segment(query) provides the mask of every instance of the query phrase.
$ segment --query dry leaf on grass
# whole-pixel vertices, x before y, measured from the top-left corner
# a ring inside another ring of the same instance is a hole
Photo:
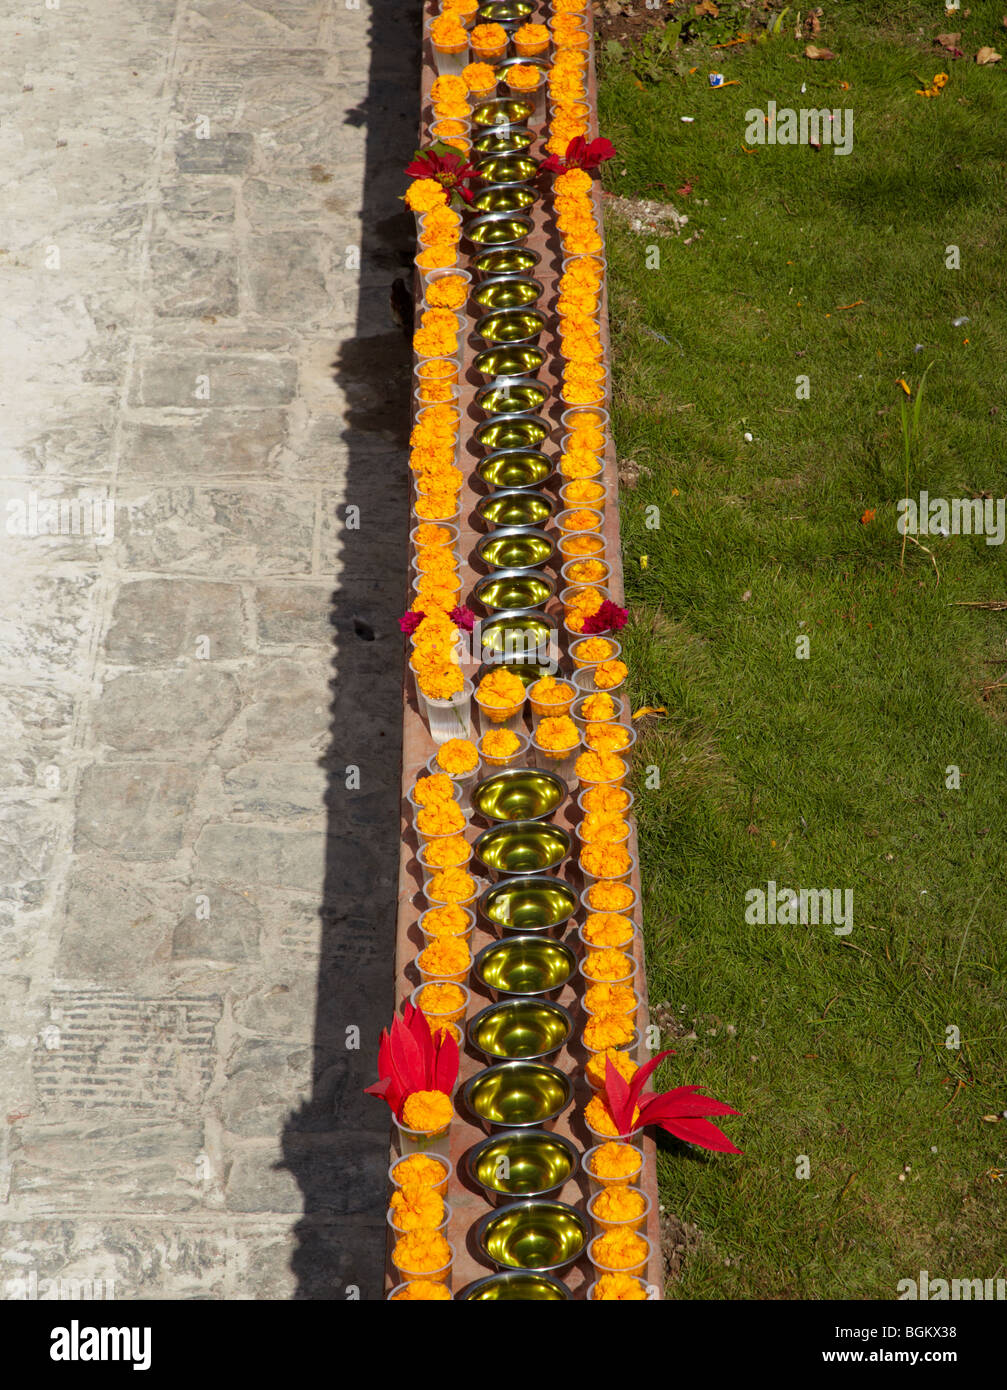
[[[814,45],[810,44],[804,48],[804,56],[809,59],[814,60],[830,60],[835,58],[835,54],[830,50],[826,48],[820,48]]]
[[[706,15],[712,17],[718,17],[720,12],[718,6],[711,0],[699,0],[699,3],[693,4],[693,13],[698,16]]]
[[[961,38],[961,32],[955,33],[946,33],[937,35],[933,42],[949,51],[953,51],[959,48],[959,42]]]
[[[976,64],[983,65],[993,64],[1001,61],[1001,55],[989,46],[983,46],[978,51],[975,58]]]

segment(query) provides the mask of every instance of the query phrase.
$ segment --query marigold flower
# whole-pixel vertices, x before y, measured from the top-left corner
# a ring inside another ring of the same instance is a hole
[[[399,1292],[393,1295],[391,1301],[451,1301],[452,1296],[446,1284],[434,1282],[427,1280],[412,1280],[405,1283]]]
[[[585,560],[570,566],[569,577],[574,582],[589,584],[600,583],[607,577],[608,567],[604,562],[596,560]],[[578,651],[578,659],[580,656],[580,651]]]
[[[604,551],[604,541],[599,535],[590,533],[582,533],[564,537],[560,542],[560,552],[572,558],[600,553]]]
[[[616,705],[613,697],[605,693],[595,693],[585,697],[582,707],[583,717],[592,722],[604,722],[612,719],[616,712]],[[626,804],[625,794],[620,804]],[[589,809],[600,809],[600,807],[593,807]]]
[[[478,61],[468,64],[462,71],[461,76],[466,81],[468,92],[486,92],[496,87],[497,82],[496,71],[492,65]]]
[[[583,937],[594,947],[618,947],[628,945],[634,933],[634,925],[630,918],[620,913],[589,913],[583,927]]]
[[[549,32],[546,25],[538,23],[526,22],[517,29],[513,36],[515,44],[527,47],[542,44],[549,44]]]
[[[620,1273],[607,1273],[602,1275],[595,1281],[591,1297],[593,1301],[645,1301],[650,1297],[638,1278]]]
[[[441,868],[459,866],[467,863],[470,857],[470,848],[463,836],[459,835],[436,840],[423,847],[423,860],[427,866]]]
[[[421,178],[415,180],[409,185],[404,200],[408,208],[417,213],[426,213],[434,208],[447,205],[448,195],[442,184],[431,178]]]
[[[581,837],[586,844],[598,842],[620,843],[628,839],[629,825],[617,812],[595,811],[587,813],[579,828]]]
[[[615,1136],[619,1133],[602,1094],[596,1094],[584,1108],[584,1118],[593,1130],[600,1134]],[[634,1110],[633,1126],[635,1129],[640,1113],[638,1106]]]
[[[489,729],[481,738],[480,745],[481,751],[485,756],[497,759],[507,758],[513,755],[521,744],[517,734],[510,729]]]
[[[643,1214],[646,1208],[646,1200],[642,1192],[635,1188],[623,1186],[608,1187],[594,1197],[592,1204],[592,1213],[604,1222],[623,1223],[638,1220]]]
[[[588,479],[572,481],[566,488],[565,498],[567,502],[575,504],[585,504],[589,505],[600,501],[604,498],[605,492],[603,485]]]
[[[501,48],[505,48],[507,43],[507,35],[502,25],[495,23],[483,23],[475,26],[470,33],[470,43],[475,52],[486,51],[494,52]]]
[[[445,774],[434,774],[427,776],[420,777],[415,784],[412,792],[413,798],[420,806],[424,807],[437,803],[442,803],[454,800],[454,787],[449,777]]]
[[[575,655],[577,660],[590,664],[599,663],[610,657],[615,649],[615,644],[603,638],[591,637],[578,643]],[[593,562],[585,562],[589,564]]]
[[[562,529],[575,532],[580,532],[597,530],[601,524],[601,516],[595,509],[578,508],[561,517],[559,523]]]
[[[467,32],[455,13],[449,12],[439,15],[433,19],[430,26],[430,36],[435,46],[446,49],[453,49],[463,46],[467,41]]]
[[[425,974],[443,978],[453,977],[468,971],[471,966],[471,953],[466,941],[449,936],[433,942],[422,950],[417,957],[417,966]]]
[[[607,1269],[620,1270],[636,1268],[645,1263],[649,1250],[649,1243],[638,1234],[630,1230],[619,1229],[606,1232],[593,1240],[591,1247],[591,1258],[594,1263]]]
[[[600,1088],[605,1084],[607,1061],[610,1060],[625,1080],[629,1081],[638,1069],[637,1064],[633,1061],[628,1052],[624,1052],[614,1048],[610,1048],[598,1053],[591,1057],[586,1069],[588,1075]]]
[[[623,1015],[601,1014],[590,1017],[585,1024],[583,1034],[585,1046],[593,1051],[628,1045],[632,1041],[635,1031],[632,1013]]]
[[[627,1179],[638,1173],[642,1167],[642,1153],[638,1148],[630,1144],[615,1142],[606,1142],[593,1153],[589,1161],[590,1172],[601,1181],[615,1181]]]
[[[592,979],[603,982],[619,981],[630,977],[633,971],[633,960],[623,952],[613,949],[606,949],[590,953],[585,960],[583,966],[584,974]]]
[[[456,665],[446,662],[427,667],[421,672],[417,671],[417,684],[424,695],[431,699],[449,699],[463,689],[464,681],[460,668]]]
[[[503,668],[498,668],[485,675],[477,689],[477,696],[481,704],[508,710],[525,702],[525,688],[523,682],[514,673]]]
[[[613,844],[600,841],[585,845],[580,854],[580,863],[583,870],[597,878],[608,879],[622,877],[632,869],[632,857],[623,844]]]
[[[431,1132],[441,1129],[450,1122],[453,1115],[453,1107],[450,1097],[445,1093],[436,1089],[412,1092],[405,1100],[402,1110],[402,1122],[407,1128]]]
[[[588,906],[594,911],[618,913],[627,909],[633,904],[635,895],[629,884],[612,882],[603,880],[590,886],[586,894]]]
[[[432,877],[428,885],[427,894],[431,901],[436,903],[445,902],[467,902],[474,896],[476,888],[475,880],[466,870],[459,868],[447,868],[440,871]]]
[[[458,310],[465,304],[468,297],[468,282],[459,275],[444,275],[436,278],[428,283],[426,291],[426,299],[429,306]]]
[[[479,4],[479,0],[441,0],[441,8],[442,12],[454,12],[462,14],[471,14],[477,11]]]
[[[456,242],[440,242],[424,248],[416,257],[416,264],[422,269],[428,270],[452,267],[456,265],[458,257],[457,246]],[[426,394],[423,399],[434,401],[448,399],[448,395]],[[434,389],[432,385],[426,389],[430,392]]]
[[[456,738],[448,740],[439,747],[436,759],[437,766],[447,773],[454,776],[462,775],[475,769],[479,762],[478,750],[471,740]]]
[[[426,1014],[439,1015],[456,1013],[465,1007],[465,995],[461,986],[453,983],[441,984],[430,983],[421,988],[417,996],[417,1000],[422,1011]]]
[[[403,1232],[436,1229],[444,1221],[445,1209],[443,1198],[428,1185],[414,1185],[410,1184],[392,1192],[390,1204],[396,1229]]]
[[[415,533],[415,540],[418,545],[423,547],[434,546],[449,546],[452,542],[452,533],[447,527],[424,523],[417,527]]]
[[[600,663],[594,670],[594,678],[596,686],[600,689],[610,689],[621,684],[628,675],[628,666],[618,659],[614,659]]]
[[[606,722],[598,723],[592,722],[587,724],[584,735],[584,741],[588,748],[601,752],[617,752],[627,747],[630,742],[630,731],[622,724]]]
[[[423,1153],[415,1153],[404,1159],[395,1166],[395,1177],[402,1188],[420,1186],[435,1187],[443,1183],[448,1171],[445,1161]]]
[[[454,799],[447,801],[439,800],[425,806],[417,813],[416,820],[417,829],[427,836],[455,835],[463,829],[466,822],[465,814]]]
[[[585,992],[583,1001],[586,1012],[596,1015],[604,1015],[629,1016],[635,1013],[638,1001],[635,991],[631,985],[602,983],[591,986]]]
[[[536,729],[535,742],[541,748],[554,752],[569,750],[577,746],[581,740],[578,728],[568,716],[543,718]]]
[[[433,102],[437,102],[466,97],[468,88],[463,76],[456,74],[444,74],[437,77],[431,85],[430,95]]]
[[[536,703],[544,705],[572,703],[576,693],[572,686],[550,675],[545,675],[534,682],[529,688],[528,692],[530,699]]]
[[[397,1268],[406,1272],[433,1272],[442,1270],[451,1260],[451,1252],[448,1242],[439,1232],[423,1231],[415,1231],[403,1235],[396,1243],[393,1250],[392,1259]]]
[[[572,448],[568,448],[560,457],[560,469],[564,476],[570,479],[593,478],[602,472],[603,466],[599,458],[591,452]]]
[[[607,753],[588,751],[580,755],[575,765],[575,770],[579,778],[589,782],[617,782],[627,774],[627,764],[614,753]]]
[[[542,75],[541,69],[533,65],[527,64],[515,64],[506,70],[505,80],[509,86],[517,90],[532,90],[539,85]]]
[[[422,924],[424,931],[433,936],[456,936],[465,932],[471,926],[471,919],[464,909],[452,902],[442,906],[428,910],[424,915]]]

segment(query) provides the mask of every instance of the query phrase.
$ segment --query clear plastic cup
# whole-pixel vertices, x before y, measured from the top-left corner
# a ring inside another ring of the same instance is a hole
[[[512,767],[524,766],[529,753],[530,741],[529,736],[516,729],[515,733],[519,741],[517,749],[511,754],[505,757],[493,756],[487,753],[482,746],[482,739],[479,744],[480,756],[484,767],[496,771]],[[500,728],[498,724],[493,728]]]
[[[582,1164],[592,1195],[609,1186],[634,1186],[640,1183],[643,1173],[643,1154],[638,1145],[624,1145],[624,1147],[634,1149],[638,1160],[634,1168],[625,1176],[600,1178],[593,1172],[592,1164],[599,1150],[608,1142],[617,1142],[612,1140],[607,1140],[594,1145],[583,1153]]]
[[[445,1234],[447,1226],[451,1218],[452,1209],[449,1203],[444,1202],[445,1215],[440,1223],[435,1227],[429,1227],[430,1231]],[[386,1213],[386,1220],[394,1233],[398,1236],[408,1233],[395,1224],[395,1213],[390,1206]]]
[[[603,1218],[596,1213],[595,1206],[600,1193],[592,1194],[588,1201],[586,1209],[595,1229],[596,1234],[603,1234],[608,1231],[625,1230],[639,1232],[645,1231],[652,1204],[650,1197],[641,1190],[640,1195],[644,1203],[643,1210],[636,1216],[617,1221]]]
[[[438,1182],[431,1184],[432,1190],[436,1192],[443,1197],[447,1194],[449,1181],[454,1170],[454,1166],[450,1158],[437,1155],[436,1160],[444,1165],[444,1177]],[[395,1188],[401,1188],[403,1184],[397,1175],[397,1171],[410,1155],[394,1159],[389,1166],[388,1173],[390,1181]]]
[[[627,1268],[616,1269],[603,1263],[596,1255],[596,1249],[600,1237],[596,1236],[589,1245],[588,1250],[589,1258],[594,1268],[599,1275],[611,1273],[620,1273],[641,1278],[645,1276],[650,1256],[650,1241],[645,1237],[639,1237],[646,1249],[639,1263]]]

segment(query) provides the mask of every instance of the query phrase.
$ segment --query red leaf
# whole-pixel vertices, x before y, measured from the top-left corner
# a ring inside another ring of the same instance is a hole
[[[392,1063],[396,1077],[407,1093],[417,1090],[427,1089],[426,1082],[427,1071],[423,1051],[408,1025],[397,1017],[392,1024],[390,1039]]]
[[[615,1066],[610,1058],[606,1057],[606,1065],[604,1098],[619,1134],[627,1134],[632,1131],[634,1106],[632,1100],[630,1086]]]
[[[450,1095],[457,1081],[459,1066],[459,1048],[453,1035],[446,1028],[441,1034],[435,1053],[433,1088]]]
[[[681,1119],[660,1122],[662,1128],[689,1143],[717,1152],[739,1153],[744,1152],[735,1147],[717,1127],[704,1120],[698,1119]]]

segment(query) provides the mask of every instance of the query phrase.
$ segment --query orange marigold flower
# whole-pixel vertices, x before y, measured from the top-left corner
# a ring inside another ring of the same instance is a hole
[[[615,649],[614,645],[610,640],[600,637],[590,637],[578,643],[575,655],[577,660],[589,663],[599,663],[609,658]]]
[[[424,695],[431,699],[449,699],[464,687],[464,680],[459,666],[449,663],[443,663],[417,673],[417,684]]]
[[[438,801],[422,808],[417,814],[416,820],[417,828],[425,835],[432,836],[455,835],[465,827],[465,814],[455,800],[449,801]]]
[[[595,811],[587,813],[580,827],[580,835],[585,843],[603,842],[620,843],[628,839],[629,825],[617,812],[605,811]]]
[[[628,945],[634,933],[634,925],[630,918],[620,913],[590,913],[584,923],[583,936],[592,946],[607,947],[616,947]]]
[[[594,782],[616,782],[626,775],[627,764],[615,754],[589,751],[580,755],[575,765],[576,774],[585,781]]]
[[[587,1012],[597,1015],[631,1016],[636,1010],[638,1001],[635,991],[630,985],[601,983],[594,985],[585,991],[583,1003]]]
[[[586,1069],[587,1073],[599,1086],[603,1086],[606,1078],[607,1061],[611,1061],[624,1079],[629,1081],[638,1069],[637,1064],[633,1061],[628,1052],[621,1051],[615,1048],[608,1048],[591,1057]]]
[[[436,758],[437,765],[447,773],[455,776],[462,775],[475,769],[479,762],[478,750],[471,740],[456,738],[448,740],[440,746]]]
[[[605,693],[595,693],[586,697],[582,709],[583,714],[586,719],[593,722],[602,722],[612,719],[616,712],[616,705],[613,697]],[[624,793],[620,793],[621,799],[618,806],[609,807],[605,809],[619,809],[620,805],[625,805],[628,799]],[[588,809],[603,809],[598,806],[593,806]]]
[[[456,265],[458,257],[457,246],[455,242],[441,242],[434,245],[428,246],[416,257],[416,264],[424,270],[446,268]],[[426,394],[423,399],[435,401],[439,399],[444,400],[448,399],[448,395]],[[433,384],[427,388],[427,392],[433,392],[435,388]]]
[[[490,729],[482,737],[480,743],[482,753],[486,756],[494,758],[508,758],[520,747],[520,740],[515,732],[508,729]]]
[[[442,978],[453,977],[468,971],[471,966],[471,952],[466,942],[454,937],[448,936],[433,942],[422,950],[417,957],[417,965],[424,974]]]
[[[432,936],[455,936],[464,933],[471,924],[471,919],[464,909],[453,902],[437,908],[430,909],[423,917],[423,929]]]
[[[634,903],[634,891],[629,884],[612,882],[603,880],[590,886],[586,894],[588,905],[593,911],[618,913],[627,909]]]
[[[598,878],[618,878],[629,872],[632,866],[632,857],[624,845],[601,841],[585,845],[580,854],[580,863],[583,870]]]
[[[452,1296],[446,1284],[434,1282],[427,1280],[412,1280],[403,1284],[402,1288],[392,1296],[391,1301],[451,1301]]]
[[[463,76],[456,74],[444,74],[437,77],[431,85],[430,95],[433,102],[462,98],[467,95],[468,88]]]
[[[468,297],[468,283],[459,275],[444,275],[432,280],[427,286],[426,299],[429,306],[458,310],[464,305]]]
[[[638,1278],[620,1273],[607,1273],[600,1276],[595,1282],[591,1297],[593,1301],[646,1301],[649,1295]]]
[[[515,64],[506,70],[506,81],[508,85],[517,90],[532,90],[538,86],[542,75],[541,69],[533,65],[527,64]]]
[[[629,978],[633,971],[633,960],[623,952],[613,949],[606,949],[590,953],[585,960],[583,967],[585,975],[592,979],[605,982],[618,981]]]
[[[597,530],[601,524],[601,515],[594,509],[579,508],[572,511],[561,518],[560,523],[562,529],[575,532],[581,532]]]
[[[519,677],[504,668],[497,668],[486,675],[479,684],[477,692],[480,703],[508,710],[523,703],[525,698],[525,687]]]
[[[448,1170],[444,1161],[426,1154],[416,1153],[404,1159],[395,1166],[395,1177],[401,1187],[414,1187],[418,1186],[435,1187],[443,1183],[447,1175]]]
[[[604,562],[596,560],[587,560],[571,565],[569,572],[569,578],[575,582],[591,584],[601,582],[607,577],[608,567]]]
[[[423,861],[430,867],[452,867],[466,864],[470,857],[470,848],[463,836],[459,835],[436,840],[423,847]]]
[[[403,1235],[396,1243],[393,1250],[392,1259],[397,1268],[406,1272],[426,1272],[431,1273],[442,1270],[451,1260],[451,1252],[448,1242],[439,1232],[417,1231]]]
[[[545,24],[528,22],[521,25],[515,32],[513,37],[515,44],[529,47],[540,44],[549,44],[549,31]]]
[[[535,738],[537,744],[544,749],[557,752],[574,748],[580,741],[579,729],[568,716],[543,718],[536,729]]]
[[[449,546],[452,541],[452,534],[447,527],[424,523],[416,528],[415,539],[418,545],[425,547],[432,546]]]
[[[496,72],[493,66],[487,63],[479,62],[474,62],[467,65],[462,71],[461,75],[465,80],[469,92],[477,91],[484,92],[494,88],[497,82]]]
[[[390,1204],[396,1229],[403,1232],[434,1229],[438,1228],[444,1220],[445,1208],[443,1198],[429,1186],[409,1185],[392,1192]]]
[[[591,1247],[592,1261],[608,1269],[617,1270],[636,1268],[646,1261],[649,1249],[649,1243],[636,1232],[621,1229],[607,1232],[595,1238]]]
[[[417,999],[423,1014],[440,1015],[456,1013],[465,1007],[465,995],[461,986],[453,983],[446,984],[427,984],[418,992]]]
[[[451,1121],[453,1114],[453,1107],[451,1099],[445,1092],[436,1090],[414,1092],[406,1097],[402,1110],[402,1121],[408,1128],[430,1132],[442,1129]]]
[[[438,16],[430,24],[430,34],[433,42],[438,48],[453,49],[463,46],[467,41],[467,32],[456,14],[449,12]]]
[[[440,871],[432,877],[428,886],[427,894],[431,901],[438,903],[443,902],[468,902],[474,895],[476,887],[474,878],[465,870],[460,868],[447,868]]]
[[[603,1181],[615,1181],[630,1178],[642,1169],[642,1152],[633,1145],[615,1142],[606,1142],[593,1153],[589,1161],[590,1170],[595,1177]]]
[[[538,704],[561,704],[573,702],[576,692],[572,686],[550,675],[546,675],[535,681],[530,687],[528,693],[530,698]]]
[[[419,778],[413,788],[412,794],[415,801],[423,807],[436,803],[442,803],[454,800],[454,789],[450,778],[445,774],[435,774]]]
[[[642,1192],[635,1188],[624,1186],[608,1187],[595,1197],[592,1204],[592,1212],[601,1220],[614,1223],[620,1223],[638,1220],[646,1208],[646,1200]]]
[[[628,667],[621,661],[617,659],[603,662],[596,667],[594,671],[595,684],[600,689],[610,689],[621,684],[628,675]]]
[[[407,190],[404,201],[409,209],[418,213],[425,213],[439,206],[446,206],[448,195],[443,185],[437,180],[429,178],[421,178],[413,181]]]
[[[591,749],[601,752],[617,752],[627,747],[630,741],[630,731],[624,726],[618,723],[604,722],[598,723],[592,722],[587,724],[584,736],[584,743]]]
[[[603,485],[587,479],[572,481],[566,488],[565,499],[568,503],[579,504],[591,504],[599,502],[604,498],[605,492]]]
[[[627,1045],[632,1041],[635,1031],[632,1015],[628,1013],[624,1015],[609,1015],[601,1014],[590,1017],[584,1027],[584,1042],[586,1047],[594,1051]]]
[[[473,49],[477,52],[484,50],[494,51],[507,45],[507,35],[502,25],[494,23],[483,23],[475,26],[470,33],[470,41]]]
[[[604,550],[604,541],[599,535],[591,533],[582,533],[564,537],[560,542],[561,553],[574,557],[598,554]]]
[[[596,1094],[585,1107],[584,1114],[587,1123],[598,1133],[608,1136],[616,1136],[618,1131],[602,1094]],[[634,1107],[633,1125],[636,1126],[640,1113],[639,1107]]]

